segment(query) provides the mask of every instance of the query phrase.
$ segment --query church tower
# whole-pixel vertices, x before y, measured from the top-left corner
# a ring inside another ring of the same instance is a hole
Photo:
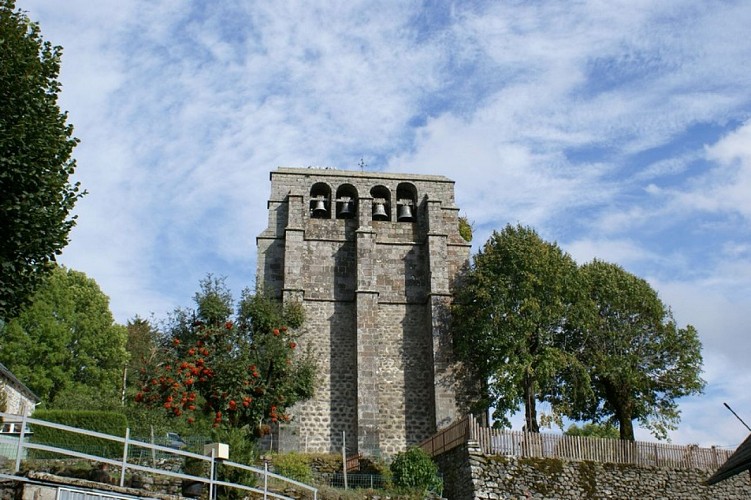
[[[460,417],[455,394],[456,385],[447,316],[453,280],[468,259],[470,245],[458,234],[458,210],[454,201],[454,182],[442,176],[392,174],[315,168],[280,168],[270,173],[271,187],[268,227],[257,238],[258,258],[257,281],[266,293],[303,306],[306,320],[301,330],[300,347],[309,346],[317,358],[319,378],[315,397],[291,409],[300,438],[308,451],[327,452],[340,450],[345,432],[348,450],[371,455],[392,455],[432,435],[438,429]]]

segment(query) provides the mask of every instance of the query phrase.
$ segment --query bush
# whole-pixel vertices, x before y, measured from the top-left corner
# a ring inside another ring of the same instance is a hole
[[[313,480],[311,465],[311,457],[309,456],[294,452],[276,455],[272,459],[272,463],[277,473],[295,480],[306,483],[311,483]]]
[[[442,490],[442,481],[438,473],[438,468],[429,455],[421,449],[415,447],[396,455],[390,467],[393,477],[393,484],[397,487],[411,490],[415,489],[423,492],[428,491],[435,491],[437,492]]]
[[[258,453],[253,437],[247,428],[218,428],[211,434],[214,442],[229,444],[229,460],[244,465],[251,465],[257,461]],[[222,481],[249,486],[256,486],[256,475],[252,472],[232,467],[219,463],[216,470],[217,478]],[[234,500],[245,497],[246,492],[240,489],[225,487],[219,487],[217,492],[219,498]]]
[[[81,452],[108,458],[121,458],[123,453],[123,444],[112,440],[75,433],[38,425],[31,425],[33,433],[33,442]],[[124,437],[128,424],[125,416],[115,412],[89,411],[55,410],[38,410],[33,413],[33,418],[58,423],[69,426],[117,436]],[[34,450],[34,458],[49,458],[58,454]]]

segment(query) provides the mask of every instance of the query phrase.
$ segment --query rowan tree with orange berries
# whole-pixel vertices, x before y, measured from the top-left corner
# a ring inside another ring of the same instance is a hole
[[[173,313],[162,333],[162,345],[158,364],[143,371],[141,389],[135,396],[136,401],[151,407],[162,407],[167,414],[175,418],[184,418],[190,424],[203,420],[200,416],[208,416],[213,427],[223,427],[263,429],[269,424],[289,421],[288,409],[296,403],[312,396],[315,383],[315,364],[310,353],[300,353],[295,331],[303,322],[302,310],[298,305],[283,309],[277,301],[245,290],[235,312],[231,295],[223,279],[210,276],[201,281],[201,290],[194,296],[196,310],[178,309]]]

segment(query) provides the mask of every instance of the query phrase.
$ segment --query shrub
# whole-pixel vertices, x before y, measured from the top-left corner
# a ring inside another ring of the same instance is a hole
[[[244,428],[218,428],[212,434],[213,441],[228,444],[229,448],[229,460],[244,465],[251,465],[257,461],[258,453],[255,442],[248,429]],[[222,481],[249,486],[256,486],[256,475],[252,472],[232,467],[219,463],[216,470],[217,478]],[[218,497],[231,500],[235,500],[244,497],[246,492],[241,489],[218,487]]]
[[[438,468],[427,453],[421,449],[415,447],[396,455],[390,467],[393,477],[393,483],[397,488],[415,489],[423,491],[442,491],[442,481],[438,474]]]
[[[301,482],[307,483],[311,483],[313,479],[311,465],[311,457],[309,456],[294,452],[276,455],[272,458],[272,462],[277,473]]]

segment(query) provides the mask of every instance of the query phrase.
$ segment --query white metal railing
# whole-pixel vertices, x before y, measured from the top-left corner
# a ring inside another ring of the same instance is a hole
[[[90,436],[122,444],[122,458],[118,459],[103,457],[70,449],[31,442],[23,431],[17,438],[0,434],[0,443],[15,445],[15,463],[14,474],[20,470],[21,460],[27,454],[27,450],[39,450],[106,464],[120,468],[119,486],[125,487],[126,470],[135,471],[151,474],[156,474],[203,483],[209,485],[209,499],[216,498],[216,488],[220,486],[239,489],[261,494],[266,498],[274,498],[285,499],[290,498],[269,490],[269,480],[281,482],[311,492],[313,500],[317,500],[317,488],[307,484],[268,471],[268,463],[264,463],[264,467],[260,468],[216,458],[214,450],[208,456],[141,441],[130,438],[130,430],[127,429],[124,437],[101,433],[19,415],[0,412],[0,417],[5,422],[21,422],[21,429],[27,429],[28,425],[47,427],[77,434]],[[158,468],[127,461],[132,448],[141,448],[179,457],[196,459],[209,463],[209,477],[197,476]],[[220,463],[226,467],[234,468],[253,473],[263,480],[263,489],[241,484],[226,482],[215,478],[216,466]]]

